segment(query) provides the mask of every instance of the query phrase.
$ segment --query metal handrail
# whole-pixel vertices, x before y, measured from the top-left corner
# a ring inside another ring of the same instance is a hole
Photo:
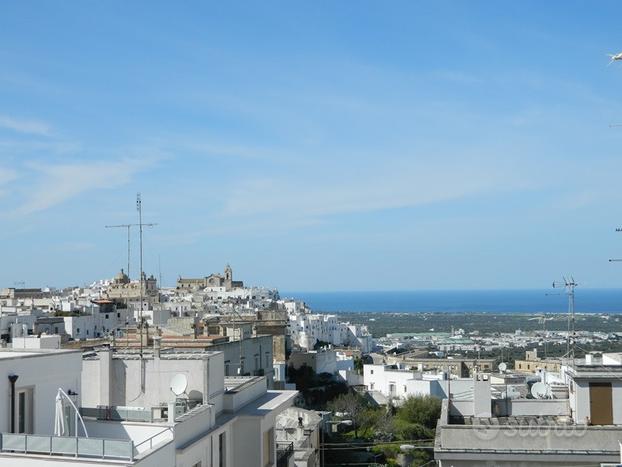
[[[149,441],[149,449],[153,449],[153,439],[158,436],[168,431],[172,431],[171,428],[165,428],[165,429],[153,435],[149,438],[144,440],[140,443],[134,446],[135,449]]]

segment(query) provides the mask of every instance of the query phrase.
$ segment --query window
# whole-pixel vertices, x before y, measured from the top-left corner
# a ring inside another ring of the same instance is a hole
[[[374,374],[374,370],[372,368],[370,371],[370,374]]]
[[[80,333],[80,328],[76,328],[76,333]]]
[[[106,320],[109,319],[109,314],[105,314],[105,318]]]
[[[117,313],[117,318],[120,318],[121,316],[120,312]]]
[[[404,384],[403,389],[404,393],[407,393],[407,386],[405,385]]]

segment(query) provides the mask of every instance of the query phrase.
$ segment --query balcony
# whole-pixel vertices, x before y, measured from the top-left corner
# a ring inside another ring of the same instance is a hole
[[[77,437],[63,437],[22,434],[0,433],[0,452],[5,453],[54,455],[88,458],[133,461],[135,453],[133,440],[120,440]]]
[[[84,407],[80,408],[80,412],[83,417],[100,420],[111,421],[144,422],[151,423],[155,422],[168,421],[168,405],[161,406],[144,408],[142,407],[120,406],[110,406]],[[184,414],[198,406],[201,402],[190,400],[178,400],[175,406],[175,421]]]

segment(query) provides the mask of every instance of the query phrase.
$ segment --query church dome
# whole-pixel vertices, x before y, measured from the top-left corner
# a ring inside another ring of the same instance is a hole
[[[130,280],[128,276],[125,274],[123,269],[121,269],[121,271],[114,277],[114,281],[117,283],[122,283],[124,284],[129,283]]]

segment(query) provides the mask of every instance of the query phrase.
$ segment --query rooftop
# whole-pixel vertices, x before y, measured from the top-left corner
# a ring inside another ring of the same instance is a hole
[[[7,348],[6,349],[2,348],[4,349],[0,349],[0,360],[14,359],[21,358],[28,358],[40,356],[53,355],[72,353],[81,353],[81,350],[65,349],[23,349],[15,350]]]
[[[241,391],[246,388],[251,386],[263,378],[260,376],[226,376],[224,380],[224,384],[226,392],[234,392]]]
[[[450,417],[450,424],[484,426],[564,426],[573,425],[572,420],[569,416],[546,415],[526,415],[524,416],[492,417],[476,417],[472,416],[466,417]]]
[[[165,360],[201,360],[220,353],[219,351],[204,350],[174,349],[162,349],[159,358]],[[116,349],[113,351],[112,358],[117,359],[135,360],[141,358],[141,352],[137,349],[130,349],[125,348],[121,349]],[[100,358],[96,351],[84,353],[83,358],[86,360],[96,360]],[[143,349],[142,358],[149,359],[153,359],[154,357],[151,347],[146,349]]]

